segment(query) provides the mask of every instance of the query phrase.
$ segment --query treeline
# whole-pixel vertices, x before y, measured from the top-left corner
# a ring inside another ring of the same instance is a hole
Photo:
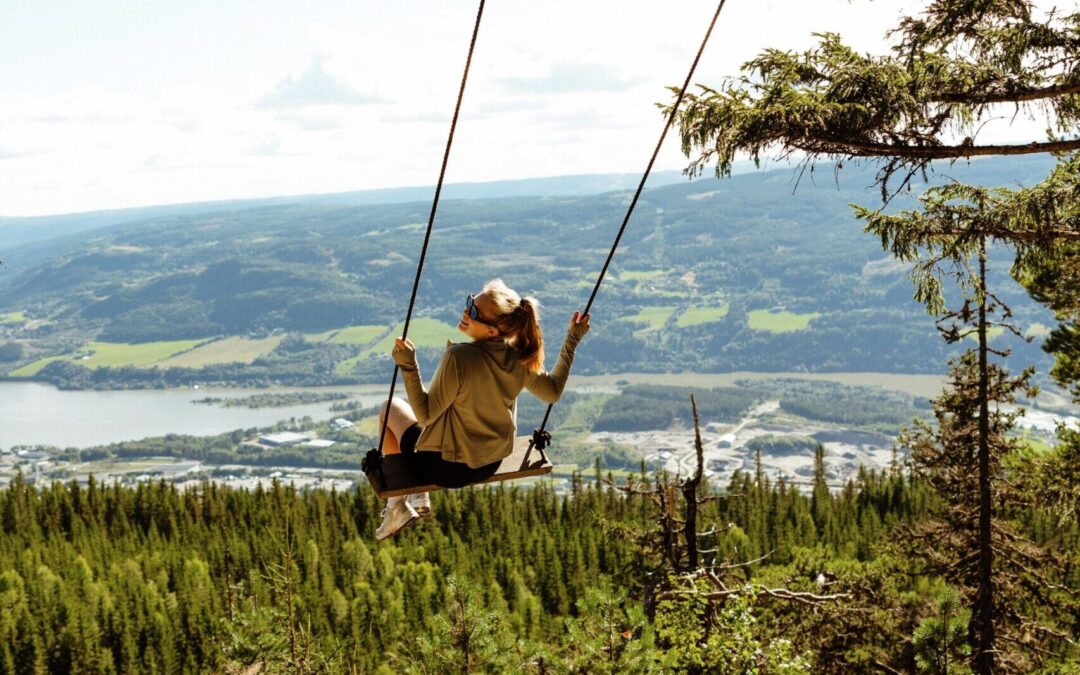
[[[285,422],[263,429],[240,429],[213,436],[193,436],[174,434],[131,441],[118,442],[64,453],[79,461],[124,460],[152,457],[170,457],[212,464],[237,464],[255,466],[307,467],[359,470],[362,455],[375,444],[375,439],[351,431],[335,432],[320,426],[320,437],[335,441],[335,445],[323,448],[300,445],[267,447],[243,443],[261,433],[279,431],[316,428],[312,420],[305,418],[295,422]]]
[[[0,672],[231,673],[260,664],[270,671],[419,672],[435,658],[452,664],[463,655],[454,637],[461,630],[474,630],[472,669],[589,672],[615,664],[629,672],[661,669],[703,672],[756,659],[761,672],[865,672],[882,663],[902,672],[914,670],[913,634],[937,613],[934,601],[942,582],[890,548],[891,533],[937,511],[939,502],[927,489],[896,470],[887,473],[863,472],[840,493],[830,494],[819,474],[812,495],[752,474],[738,473],[724,493],[712,493],[697,515],[707,561],[732,566],[746,585],[711,621],[707,639],[695,639],[694,601],[643,597],[656,570],[635,535],[659,516],[652,499],[638,488],[627,491],[576,476],[567,497],[558,497],[543,482],[526,491],[511,485],[433,494],[434,515],[381,544],[372,539],[382,505],[370,491],[300,493],[276,483],[270,489],[234,490],[208,483],[187,494],[164,482],[126,487],[56,483],[38,490],[17,478],[0,497]],[[789,592],[843,597],[841,604],[809,611],[800,602],[762,602],[754,589],[780,587]],[[1028,514],[1026,536],[1075,548],[1080,542],[1076,526],[1050,529],[1048,519]],[[1080,583],[1076,569],[1054,583]]]
[[[273,393],[258,394],[242,397],[206,397],[192,401],[193,404],[216,405],[227,408],[236,407],[243,407],[256,409],[270,407],[282,407],[331,401],[342,401],[350,398],[349,394],[342,392],[314,392],[305,391],[301,392]]]
[[[515,638],[535,650],[549,639],[564,647],[564,621],[601,574],[632,590],[642,582],[634,574],[635,547],[610,527],[645,517],[649,505],[594,483],[588,487],[576,478],[572,497],[560,498],[541,484],[531,491],[505,487],[434,494],[435,517],[377,546],[372,537],[382,506],[367,489],[345,495],[319,491],[302,494],[276,484],[271,490],[239,491],[208,484],[187,495],[162,482],[134,487],[60,485],[37,490],[17,480],[0,495],[0,595],[7,610],[0,618],[0,670],[7,672],[207,672],[258,657],[286,616],[307,627],[315,649],[367,673],[408,652],[417,636],[428,635],[448,599],[447,576],[463,577],[479,588],[483,605],[496,611]],[[903,520],[925,508],[924,497],[901,481],[894,484],[867,476],[866,496],[857,500],[855,490],[835,500],[840,526],[819,530],[812,520],[809,500],[790,488],[761,484],[761,491],[720,501],[710,518],[740,523],[717,538],[720,555],[744,562],[775,548],[774,563],[789,563],[795,547],[822,545],[845,556],[866,553],[886,522]],[[873,526],[860,533],[861,512],[874,510]]]
[[[638,431],[668,428],[677,418],[689,426],[692,418],[689,398],[692,388],[648,385],[632,385],[623,389],[621,394],[608,400],[593,425],[594,431]],[[734,422],[761,398],[758,393],[739,388],[728,387],[696,391],[699,412],[705,422]]]

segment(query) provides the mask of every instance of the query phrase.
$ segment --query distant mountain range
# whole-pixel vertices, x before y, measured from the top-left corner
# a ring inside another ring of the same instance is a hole
[[[32,217],[0,217],[0,253],[22,245],[66,235],[115,225],[175,216],[195,216],[208,213],[297,204],[332,206],[352,206],[417,202],[430,202],[434,195],[434,186],[409,187],[362,190],[338,193],[288,196],[166,205]],[[500,198],[536,196],[581,196],[635,188],[640,181],[639,174],[590,174],[475,183],[452,183],[444,186],[440,200]],[[648,187],[652,188],[690,180],[679,171],[658,171],[650,176]],[[753,170],[749,162],[738,163],[736,173]]]
[[[78,386],[200,381],[322,383],[356,381],[381,370],[386,357],[380,345],[403,315],[432,195],[427,187],[397,190],[142,209],[8,223],[0,232],[18,232],[31,243],[7,247],[14,239],[0,238],[0,251],[9,266],[0,272],[0,342],[19,343],[7,370]],[[789,169],[741,174],[720,182],[710,177],[691,182],[673,172],[657,176],[643,196],[594,309],[598,327],[578,363],[582,372],[763,370],[941,372],[948,350],[934,334],[933,321],[913,301],[903,267],[890,260],[850,213],[849,203],[879,203],[872,167],[849,167],[836,174],[827,166],[801,176]],[[587,297],[637,180],[610,174],[453,186],[439,212],[417,310],[430,324],[424,345],[434,357],[460,311],[461,298],[491,276],[504,276],[513,286],[538,295],[548,307],[548,332],[557,340],[564,317]],[[940,167],[933,180],[953,179],[994,185],[1033,184],[1051,169],[1051,158],[1029,157]],[[1052,318],[1007,277],[1008,251],[999,251],[994,259],[994,288],[1011,303],[1023,328],[1038,334]],[[110,344],[191,341],[210,352],[183,360],[162,352],[160,360],[101,359]],[[294,337],[266,343],[233,362],[221,360],[242,339],[251,343],[276,334]],[[1036,345],[1017,344],[1018,359],[1046,361]],[[59,235],[46,240],[42,226]]]

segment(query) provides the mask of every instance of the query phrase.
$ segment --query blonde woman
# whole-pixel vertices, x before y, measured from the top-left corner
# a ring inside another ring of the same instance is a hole
[[[496,278],[485,285],[480,293],[467,298],[457,329],[472,340],[448,346],[426,390],[423,385],[416,360],[415,346],[409,339],[397,339],[392,355],[402,374],[409,403],[395,397],[390,407],[383,449],[385,455],[400,453],[407,456],[412,468],[427,482],[448,488],[459,488],[485,480],[495,473],[502,459],[512,454],[516,433],[516,399],[524,388],[548,404],[558,400],[565,386],[578,342],[589,331],[589,316],[575,312],[570,321],[568,333],[554,368],[549,373],[543,369],[543,337],[539,320],[539,302],[533,297],[523,297]],[[389,498],[375,537],[380,540],[393,535],[431,510],[427,493]],[[387,411],[384,403],[379,425]]]

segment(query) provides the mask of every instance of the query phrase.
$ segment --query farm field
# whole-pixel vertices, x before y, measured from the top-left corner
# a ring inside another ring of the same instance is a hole
[[[12,370],[7,374],[11,377],[31,377],[37,374],[43,368],[50,363],[57,360],[68,358],[66,355],[59,355],[42,358],[25,365],[19,368]]]
[[[750,329],[767,331],[775,333],[793,332],[807,328],[810,321],[820,316],[820,313],[814,313],[798,314],[787,311],[774,312],[767,310],[754,310],[749,312],[748,321]]]
[[[189,351],[207,341],[204,340],[180,340],[129,344],[92,341],[82,348],[80,352],[93,352],[88,356],[76,359],[72,354],[56,355],[39,359],[7,373],[12,377],[32,377],[51,362],[59,360],[70,360],[90,369],[102,367],[148,367],[174,356]]]
[[[138,367],[148,367],[177,354],[188,351],[205,342],[205,340],[177,340],[129,344],[92,341],[82,349],[94,353],[87,358],[79,359],[79,363],[88,368],[133,366]]]
[[[199,368],[208,365],[226,363],[241,363],[250,364],[257,358],[273,351],[284,338],[283,334],[260,339],[251,339],[237,336],[229,337],[206,344],[165,359],[153,364],[163,368],[174,367]]]
[[[323,343],[328,341],[336,335],[340,331],[337,329],[332,329],[332,330],[316,333],[304,333],[304,339],[309,342],[314,343]]]
[[[433,319],[421,317],[413,320],[410,324],[409,339],[418,347],[444,347],[447,340],[460,341],[464,339],[455,326]],[[382,339],[361,354],[360,359],[372,354],[384,354],[389,355],[393,347],[394,341],[402,332],[404,324],[399,323]]]
[[[25,313],[21,311],[13,311],[15,312],[0,313],[0,325],[11,324],[20,324],[26,321]]]
[[[647,307],[642,309],[638,314],[626,317],[622,320],[640,324],[645,324],[645,327],[635,332],[635,335],[642,333],[660,329],[667,321],[674,312],[676,308],[673,306],[660,306],[658,307]]]
[[[329,340],[330,343],[361,345],[367,345],[387,331],[387,327],[383,325],[361,325],[357,326],[351,326],[338,330]]]
[[[728,314],[729,308],[729,304],[725,303],[719,306],[693,306],[688,309],[679,316],[676,321],[676,327],[687,327],[715,322],[723,318]]]

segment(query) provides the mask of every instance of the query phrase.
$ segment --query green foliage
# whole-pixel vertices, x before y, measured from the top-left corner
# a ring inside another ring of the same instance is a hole
[[[729,175],[736,155],[746,152],[758,163],[762,155],[776,148],[782,157],[805,153],[807,163],[819,158],[881,158],[884,165],[879,179],[884,197],[888,180],[894,172],[904,171],[904,185],[916,173],[927,168],[932,159],[1076,149],[1078,141],[1014,146],[1014,151],[991,146],[984,151],[975,141],[980,125],[995,103],[1008,103],[1033,113],[1046,113],[1049,127],[1069,134],[1077,119],[1075,61],[1075,33],[1080,14],[1051,12],[1040,20],[1030,3],[1020,0],[998,0],[976,3],[936,0],[923,9],[919,16],[901,18],[892,55],[862,54],[844,44],[836,33],[817,34],[818,45],[801,53],[772,48],[743,64],[741,77],[729,78],[716,88],[702,86],[700,95],[688,94],[686,107],[678,114],[684,152],[692,158],[690,170],[696,172],[715,162],[717,175]],[[949,135],[967,136],[961,144],[949,145]]]
[[[517,672],[522,669],[523,656],[516,652],[513,638],[497,611],[491,611],[483,607],[482,599],[478,588],[467,580],[450,577],[447,582],[448,605],[446,614],[440,614],[435,617],[428,635],[416,637],[416,649],[398,656],[405,672],[419,674],[438,673],[496,673]]]
[[[914,633],[913,640],[917,672],[935,675],[960,675],[972,672],[966,664],[971,651],[967,641],[967,626],[970,619],[970,612],[958,606],[959,596],[954,590],[946,588],[937,604],[937,615],[924,619]]]
[[[612,675],[626,672],[641,673],[653,671],[654,645],[653,629],[640,606],[629,601],[627,590],[616,588],[609,578],[601,578],[598,586],[588,588],[576,605],[578,617],[566,620],[566,665],[571,673],[601,673]]]
[[[762,640],[756,630],[757,620],[752,612],[753,590],[730,595],[718,606],[705,600],[706,587],[700,587],[698,593],[689,593],[660,601],[656,619],[657,638],[662,654],[660,661],[665,670],[693,673],[722,672],[734,675],[792,675],[812,672],[809,660],[795,650],[789,639]]]
[[[402,668],[423,636],[429,656],[461,665],[463,629],[478,637],[469,650],[475,664],[488,663],[492,671],[515,669],[583,672],[575,663],[597,668],[614,654],[629,673],[662,669],[663,654],[651,639],[659,623],[644,619],[639,595],[641,550],[618,529],[651,517],[652,503],[576,477],[569,496],[559,497],[543,482],[527,490],[509,486],[433,493],[434,514],[384,543],[372,541],[381,505],[370,491],[298,493],[279,484],[246,492],[208,484],[187,493],[161,482],[131,487],[71,484],[30,487],[19,476],[0,495],[0,664],[16,664],[15,672],[56,672],[69,662],[94,665],[90,672],[239,672],[260,664],[268,672],[348,671],[372,672],[396,653]],[[868,472],[844,494],[823,493],[813,511],[810,498],[784,486],[737,479],[731,497],[711,500],[702,508],[698,521],[719,533],[702,544],[733,560],[757,558],[771,549],[792,552],[821,540],[823,556],[848,555],[847,541],[879,541],[889,524],[907,522],[926,511],[921,487]],[[785,625],[803,612],[742,624],[775,662],[787,651],[768,627]],[[693,660],[693,636],[683,635],[672,660]],[[893,569],[891,577],[876,577],[866,586],[880,590],[907,577]],[[915,626],[879,631],[882,641],[911,634]],[[818,533],[813,512],[829,513],[833,523]],[[780,559],[756,564],[750,575],[765,574]],[[461,582],[451,590],[448,575]]]
[[[689,399],[690,389],[683,387],[667,387],[648,385],[632,385],[624,389],[621,394],[608,400],[593,425],[593,429],[598,431],[609,430],[630,431],[668,428],[676,419],[688,424],[691,419]],[[697,397],[700,416],[707,422],[734,422],[758,400],[758,394],[734,387],[693,392]]]
[[[7,362],[18,361],[23,357],[24,347],[22,343],[16,342],[6,342],[0,345],[0,362]]]

